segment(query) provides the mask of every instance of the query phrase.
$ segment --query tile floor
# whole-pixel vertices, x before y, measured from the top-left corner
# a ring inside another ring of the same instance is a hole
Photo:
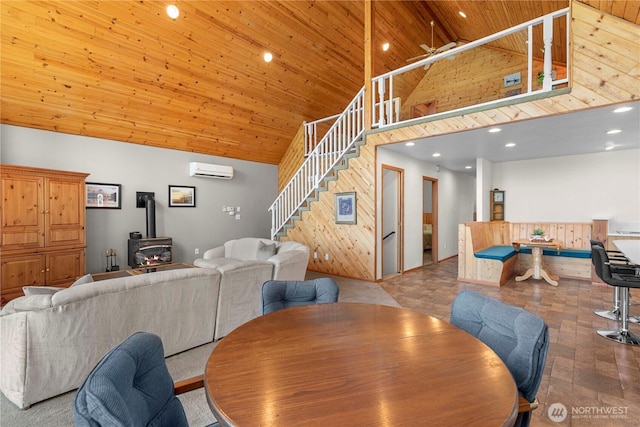
[[[384,280],[380,285],[401,305],[448,321],[452,301],[460,290],[469,289],[493,297],[506,303],[522,307],[542,317],[549,326],[551,341],[546,364],[538,395],[540,407],[534,411],[531,426],[640,426],[640,346],[631,346],[612,342],[595,334],[598,328],[616,329],[619,324],[594,315],[593,309],[611,309],[613,292],[611,287],[579,280],[561,279],[558,288],[549,285],[545,282],[531,279],[523,282],[510,281],[500,288],[491,286],[457,282],[457,257],[446,261],[426,266],[417,270]],[[566,409],[564,421],[552,421],[548,414],[549,409],[560,407],[561,403]],[[640,315],[640,305],[631,305],[631,315]],[[640,291],[632,289],[632,299],[640,302]],[[631,324],[630,330],[640,335],[640,325]]]

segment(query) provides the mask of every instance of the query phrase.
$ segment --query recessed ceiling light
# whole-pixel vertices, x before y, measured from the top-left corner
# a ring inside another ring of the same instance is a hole
[[[388,51],[390,47],[390,44],[387,42],[385,42],[382,46],[383,51]]]
[[[415,142],[408,142],[404,145],[411,147],[409,146],[414,146],[415,144]]]
[[[623,132],[619,129],[613,129],[608,131],[605,133],[609,135],[616,134]]]
[[[437,153],[433,153],[432,157],[440,157],[441,155],[442,154],[435,152]]]
[[[466,168],[464,169],[472,169],[472,166],[468,165],[464,167]]]
[[[605,150],[611,150],[615,147],[613,143],[611,142],[607,142],[605,145]]]
[[[511,142],[504,145],[506,146],[504,147],[511,148],[516,146],[516,143]]]
[[[633,109],[633,107],[620,107],[612,111],[615,113],[620,113],[627,112]]]
[[[467,18],[467,15],[462,11],[460,11],[458,12],[461,17],[466,18]]]
[[[273,56],[270,52],[266,52],[265,54],[264,52],[264,61],[268,63],[272,61],[273,57]]]
[[[172,4],[167,6],[166,11],[167,15],[172,19],[177,19],[180,13],[180,12],[177,6]]]
[[[492,128],[487,131],[491,133],[496,133],[501,131],[503,129],[499,128]]]

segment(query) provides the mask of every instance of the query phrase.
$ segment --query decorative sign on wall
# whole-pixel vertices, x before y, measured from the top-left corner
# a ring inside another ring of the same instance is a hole
[[[335,224],[356,224],[356,192],[349,192],[347,193],[339,193],[335,194]]]

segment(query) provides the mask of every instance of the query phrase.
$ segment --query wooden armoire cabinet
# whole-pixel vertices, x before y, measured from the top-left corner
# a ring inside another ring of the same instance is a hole
[[[68,286],[85,274],[85,178],[89,174],[1,164],[0,207],[0,295],[2,305],[12,299],[22,295],[22,286]]]

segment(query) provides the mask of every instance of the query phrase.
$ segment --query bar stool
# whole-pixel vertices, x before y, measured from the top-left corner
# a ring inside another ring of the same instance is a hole
[[[619,298],[621,327],[617,330],[598,329],[597,333],[601,336],[614,341],[626,344],[635,345],[640,345],[640,336],[629,331],[629,316],[628,312],[629,308],[629,304],[630,288],[640,288],[640,277],[628,275],[623,275],[611,272],[609,260],[605,249],[594,244],[592,251],[594,258],[594,264],[596,268],[596,274],[606,283],[614,287],[619,289]]]
[[[619,251],[608,251],[604,248],[604,244],[598,240],[590,239],[591,246],[597,246],[603,248],[609,259],[611,272],[613,273],[631,275],[635,274],[635,269],[639,267],[629,262]],[[594,314],[607,319],[617,321],[621,321],[620,310],[620,287],[614,287],[613,304],[613,308],[609,310],[593,310]],[[629,322],[636,323],[640,323],[640,316],[629,316]],[[596,274],[600,277],[598,273],[598,265],[596,265],[595,258],[592,250],[592,262],[596,270]]]

